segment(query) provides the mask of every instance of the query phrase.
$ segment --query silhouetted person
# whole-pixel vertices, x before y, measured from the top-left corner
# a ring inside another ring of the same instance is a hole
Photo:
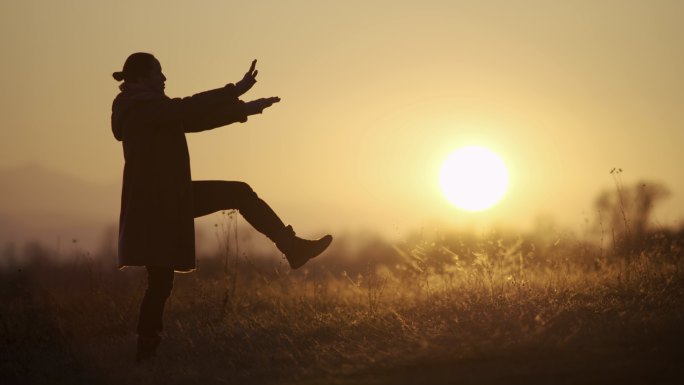
[[[278,97],[265,98],[244,102],[238,98],[256,83],[255,59],[249,70],[239,82],[184,98],[169,98],[164,92],[166,78],[159,62],[153,55],[146,53],[134,53],[128,57],[121,72],[115,72],[112,77],[123,82],[112,106],[112,130],[117,140],[122,141],[125,160],[119,230],[119,266],[145,266],[148,273],[148,286],[141,305],[137,329],[138,337],[136,361],[140,362],[153,357],[161,339],[163,308],[173,286],[174,271],[191,271],[195,269],[194,218],[222,210],[237,209],[252,226],[272,240],[286,257],[292,269],[296,269],[324,251],[333,240],[329,234],[315,241],[305,240],[296,236],[291,226],[286,226],[266,203],[258,197],[247,183],[232,181],[192,181],[185,133],[208,130],[236,122],[247,122],[248,116],[262,113],[265,109],[280,101]]]

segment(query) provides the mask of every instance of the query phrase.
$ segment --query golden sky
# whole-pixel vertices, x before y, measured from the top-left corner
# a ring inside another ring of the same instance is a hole
[[[599,191],[612,185],[609,169],[621,166],[626,184],[644,178],[666,184],[673,194],[655,218],[665,225],[684,217],[684,181],[681,177],[684,97],[684,1],[456,1],[73,1],[25,1],[0,2],[0,106],[0,169],[35,162],[100,184],[120,180],[123,164],[121,145],[110,135],[110,104],[119,89],[110,74],[121,68],[126,57],[136,51],[152,52],[161,62],[167,81],[167,95],[184,96],[239,80],[256,57],[259,82],[244,98],[281,96],[282,102],[247,122],[188,136],[194,179],[245,180],[289,222],[308,231],[372,228],[386,235],[396,235],[437,221],[451,224],[500,223],[511,226],[529,226],[539,214],[552,216],[571,227],[592,216],[592,202]],[[450,205],[438,188],[439,165],[453,149],[466,145],[480,145],[498,153],[510,171],[509,192],[496,207],[478,214],[468,214]]]

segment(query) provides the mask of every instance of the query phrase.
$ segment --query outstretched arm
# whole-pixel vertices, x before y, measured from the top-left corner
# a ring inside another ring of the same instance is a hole
[[[192,125],[197,119],[202,119],[220,109],[228,108],[235,114],[239,114],[241,110],[235,85],[229,84],[224,87],[203,92],[184,98],[174,98],[166,101],[160,106],[164,109],[159,112],[159,116],[163,119],[171,121],[181,121],[186,125]]]
[[[262,98],[247,102],[238,100],[236,106],[224,106],[200,118],[185,124],[185,132],[197,132],[211,129],[227,125],[236,122],[246,122],[247,116],[252,115],[260,114],[267,108],[280,101],[280,97],[272,97],[268,98]]]
[[[208,108],[221,107],[227,103],[234,102],[242,95],[252,88],[256,82],[256,77],[258,73],[256,66],[257,59],[253,60],[249,69],[241,80],[234,84],[227,84],[225,87],[196,94],[190,97],[180,99],[183,108],[186,114],[205,113],[204,109]]]
[[[185,121],[185,132],[197,132],[211,129],[237,122],[245,122],[249,115],[261,114],[265,109],[280,101],[279,97],[262,98],[248,102],[244,102],[237,99],[237,96],[244,94],[256,84],[256,76],[259,72],[256,69],[256,60],[253,60],[249,69],[244,76],[243,79],[236,83],[232,90],[236,96],[234,100],[229,103],[223,104],[211,111],[198,118]]]
[[[264,109],[279,101],[279,97],[263,98],[248,102],[243,102],[237,98],[248,90],[256,83],[255,77],[258,72],[255,68],[257,60],[253,60],[249,70],[241,80],[235,84],[229,84],[224,87],[199,93],[189,97],[169,99],[156,103],[155,110],[151,115],[163,121],[182,121],[185,132],[197,132],[211,129],[237,122],[245,122],[248,116],[262,113]]]

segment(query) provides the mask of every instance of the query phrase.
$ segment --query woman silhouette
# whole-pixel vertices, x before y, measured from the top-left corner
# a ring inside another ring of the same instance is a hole
[[[145,266],[148,273],[148,286],[142,301],[137,329],[138,337],[136,361],[141,362],[153,357],[161,339],[163,308],[172,288],[174,271],[187,272],[195,269],[194,218],[227,209],[237,209],[254,228],[267,236],[287,258],[291,268],[296,269],[324,251],[332,241],[330,234],[313,241],[297,237],[291,227],[285,225],[268,205],[245,182],[225,181],[192,181],[185,133],[208,130],[236,122],[246,122],[248,116],[262,113],[267,108],[280,101],[278,97],[265,98],[244,102],[238,99],[256,83],[256,59],[252,63],[250,69],[237,83],[184,98],[169,98],[164,92],[166,78],[158,60],[150,53],[134,53],[127,58],[122,71],[113,73],[114,79],[124,82],[119,87],[121,91],[113,101],[111,123],[115,138],[123,143],[125,163],[124,169],[119,232],[119,266]]]

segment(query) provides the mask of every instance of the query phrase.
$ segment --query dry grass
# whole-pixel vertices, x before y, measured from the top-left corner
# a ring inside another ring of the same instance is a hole
[[[448,383],[682,383],[684,371],[679,365],[684,349],[684,273],[678,238],[669,238],[642,250],[614,255],[580,242],[542,242],[493,234],[483,239],[438,235],[430,239],[415,239],[393,248],[378,242],[362,249],[350,261],[333,252],[293,273],[276,259],[239,259],[237,265],[221,257],[201,260],[198,272],[176,276],[174,291],[167,305],[165,338],[155,363],[139,366],[133,364],[135,337],[133,331],[146,280],[141,269],[114,270],[112,256],[89,257],[76,253],[62,263],[50,262],[49,252],[37,249],[26,251],[33,260],[20,265],[7,262],[0,280],[2,302],[0,368],[3,384],[92,384],[297,383],[375,384]]]

